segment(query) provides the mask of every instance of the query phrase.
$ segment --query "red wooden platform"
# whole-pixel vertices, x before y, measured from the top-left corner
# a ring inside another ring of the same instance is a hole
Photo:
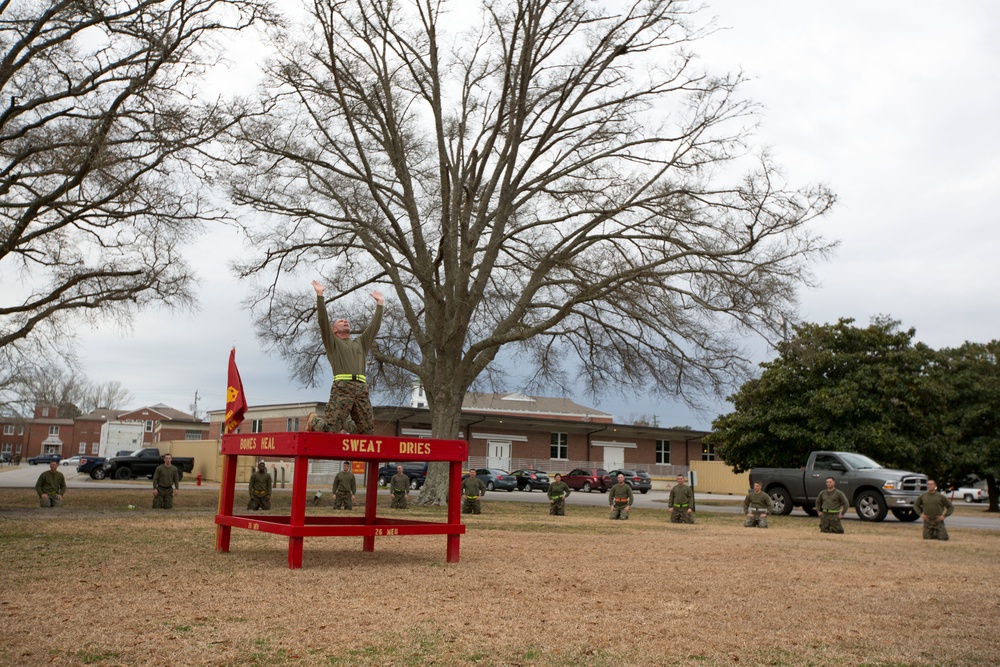
[[[443,534],[447,536],[447,563],[459,562],[460,535],[466,531],[460,515],[462,463],[468,459],[467,443],[463,441],[422,438],[301,432],[297,433],[268,433],[226,435],[222,437],[223,473],[220,489],[220,506],[214,522],[218,524],[217,551],[229,552],[232,527],[284,535],[289,538],[288,555],[289,568],[302,568],[303,538],[308,537],[341,536],[363,536],[363,551],[374,551],[375,538],[383,536]],[[445,523],[392,518],[378,518],[377,513],[377,480],[379,463],[400,461],[444,461],[450,463],[447,519]],[[291,516],[233,514],[237,456],[261,456],[290,458],[294,461]],[[366,477],[365,516],[306,516],[307,479],[309,459],[327,459],[368,462]]]

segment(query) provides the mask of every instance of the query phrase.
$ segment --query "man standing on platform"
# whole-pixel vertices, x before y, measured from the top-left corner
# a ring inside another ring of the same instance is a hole
[[[475,469],[470,469],[468,477],[462,480],[461,488],[463,497],[462,513],[465,514],[471,513],[476,514],[481,514],[481,506],[480,499],[487,491],[486,487],[482,480],[477,478]]]
[[[628,520],[629,516],[629,511],[634,501],[634,495],[631,487],[624,482],[624,475],[620,473],[617,476],[617,483],[610,488],[608,497],[611,508],[610,515],[610,520]]]
[[[914,504],[914,510],[923,518],[923,539],[950,540],[944,524],[945,518],[953,513],[955,507],[945,494],[939,493],[935,480],[928,480],[928,491],[921,495]]]
[[[163,463],[155,469],[152,480],[154,491],[154,495],[152,509],[172,509],[174,495],[179,492],[179,482],[181,477],[179,469],[172,465],[172,455],[168,453],[163,455]]]
[[[547,494],[550,501],[549,515],[565,516],[565,499],[570,495],[571,491],[567,484],[563,482],[560,473],[554,475],[554,481],[549,487]]]
[[[815,507],[820,514],[820,530],[824,533],[844,534],[844,530],[842,526],[841,519],[846,513],[849,506],[849,502],[845,494],[835,487],[835,480],[829,476],[826,480],[826,489],[818,494]]]
[[[307,417],[305,430],[338,433],[343,431],[348,417],[354,421],[356,434],[373,434],[374,428],[372,410],[365,374],[365,363],[367,355],[379,330],[383,312],[384,296],[376,290],[371,293],[376,302],[377,306],[370,324],[355,339],[351,339],[351,327],[347,319],[338,319],[330,326],[323,296],[326,287],[314,280],[312,284],[317,297],[317,312],[325,353],[333,372],[333,380],[329,400],[323,417],[318,417],[313,411]]]
[[[63,495],[65,494],[67,487],[64,475],[58,469],[59,465],[59,461],[51,461],[49,470],[42,473],[36,482],[35,489],[39,497],[40,507],[46,508],[51,507],[61,507]]]
[[[334,505],[334,509],[343,509],[352,510],[355,498],[356,490],[356,480],[354,475],[351,471],[351,462],[344,462],[342,471],[337,473],[333,481]]]
[[[260,461],[256,470],[251,475],[249,483],[250,498],[248,504],[247,510],[264,510],[269,511],[271,508],[272,479],[266,470],[266,464],[262,461]]]
[[[695,495],[692,487],[686,484],[686,478],[682,473],[677,476],[677,482],[670,492],[668,499],[668,505],[671,509],[670,523],[694,524],[693,513],[695,506]]]
[[[397,473],[391,477],[388,485],[391,496],[391,502],[390,507],[394,509],[407,509],[407,503],[410,481],[408,476],[404,473],[404,469],[402,465],[397,465]]]

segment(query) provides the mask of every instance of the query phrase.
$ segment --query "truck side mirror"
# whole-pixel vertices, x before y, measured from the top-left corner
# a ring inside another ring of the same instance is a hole
[[[841,472],[846,472],[846,468],[842,463],[838,462],[832,462],[829,470]]]

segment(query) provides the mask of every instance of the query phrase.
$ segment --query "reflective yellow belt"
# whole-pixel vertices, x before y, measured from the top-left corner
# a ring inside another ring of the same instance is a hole
[[[827,509],[823,509],[825,510],[821,510],[825,513],[839,513],[842,511],[839,509],[831,509],[833,510]]]
[[[676,504],[675,502],[674,507],[679,508],[684,508],[688,507],[688,504]]]
[[[472,500],[478,499],[480,497],[478,496],[468,496],[467,494],[466,498]]]
[[[334,381],[355,381],[365,383],[366,381],[366,376],[362,374],[334,374]]]

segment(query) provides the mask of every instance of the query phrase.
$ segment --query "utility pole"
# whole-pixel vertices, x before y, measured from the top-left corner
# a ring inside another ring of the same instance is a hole
[[[197,420],[199,419],[198,408],[199,392],[196,390],[193,404],[189,406],[195,419]]]

